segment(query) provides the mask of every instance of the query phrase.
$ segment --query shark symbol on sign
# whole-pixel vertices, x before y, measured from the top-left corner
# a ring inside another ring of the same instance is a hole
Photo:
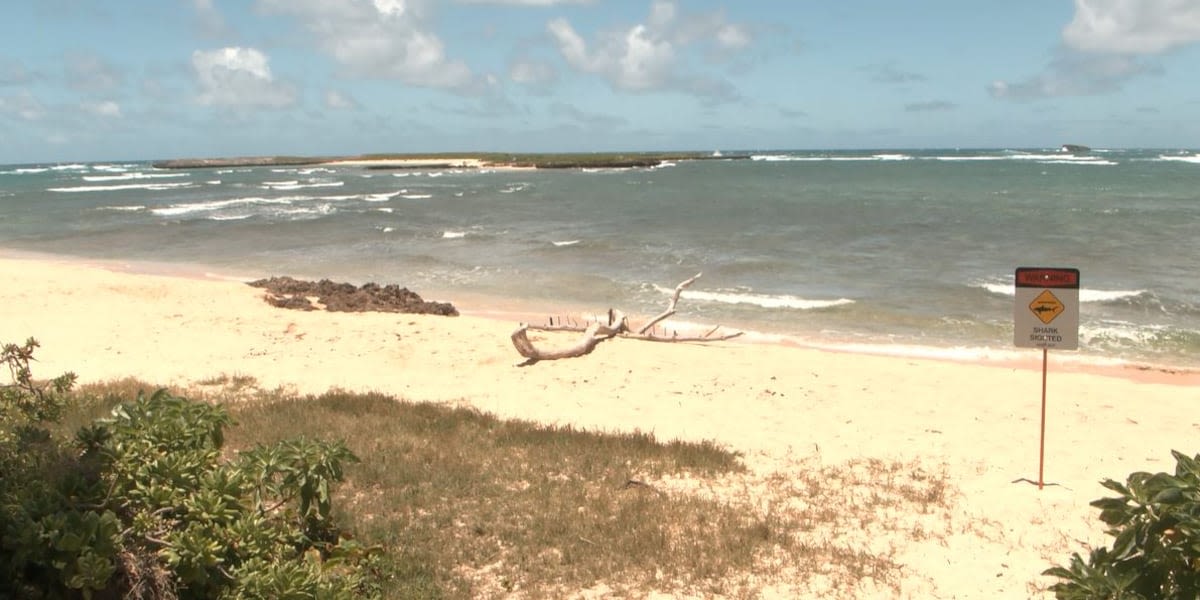
[[[1063,303],[1049,290],[1045,290],[1037,296],[1029,306],[1029,308],[1037,318],[1045,324],[1049,324],[1060,314],[1066,309]]]

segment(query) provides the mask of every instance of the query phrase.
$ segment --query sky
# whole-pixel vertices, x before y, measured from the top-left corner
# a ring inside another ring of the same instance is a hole
[[[281,155],[317,156],[466,151],[553,152],[697,150],[968,148],[1044,148],[1073,142],[1099,148],[1198,148],[1200,140],[1200,0],[1009,0],[1005,2],[854,0],[282,0],[19,0],[4,6],[0,35],[0,163]]]

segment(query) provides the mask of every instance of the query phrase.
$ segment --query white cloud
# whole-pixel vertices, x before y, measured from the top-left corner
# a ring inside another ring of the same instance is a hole
[[[627,28],[599,32],[591,44],[564,17],[548,21],[547,30],[565,61],[576,71],[602,76],[616,89],[631,92],[678,91],[714,98],[729,97],[734,95],[731,87],[723,79],[689,70],[688,52],[691,46],[707,46],[726,51],[744,49],[754,41],[746,27],[726,22],[723,14],[681,15],[677,4],[672,0],[653,0],[645,23],[635,24]]]
[[[191,0],[197,17],[197,27],[203,36],[213,39],[225,38],[231,36],[231,30],[221,13],[214,6],[212,0]]]
[[[1120,90],[1126,82],[1144,75],[1160,74],[1163,70],[1154,61],[1153,56],[1200,41],[1200,3],[1196,0],[1075,0],[1075,13],[1072,20],[1062,31],[1062,47],[1043,73],[1019,82],[995,81],[986,87],[992,97],[1016,100],[1028,100],[1050,97],[1096,95],[1111,93]]]
[[[516,60],[509,65],[509,78],[516,83],[534,86],[546,86],[557,80],[558,76],[557,72],[551,64],[534,60]]]
[[[672,44],[651,33],[646,26],[638,25],[629,30],[624,39],[623,53],[617,60],[617,68],[615,72],[617,87],[637,91],[654,89],[669,80],[675,57]]]
[[[1154,65],[1126,56],[1091,56],[1075,54],[1064,54],[1052,61],[1046,72],[1021,82],[995,81],[987,87],[992,97],[1016,100],[1030,100],[1049,97],[1097,95],[1118,91],[1126,80],[1142,75],[1157,74],[1162,71]]]
[[[360,104],[353,96],[334,90],[327,90],[324,95],[324,103],[327,108],[338,110],[355,110],[360,108]]]
[[[567,5],[584,5],[593,4],[596,0],[456,0],[459,4],[497,5],[520,6],[545,7]]]
[[[44,118],[47,112],[43,104],[28,90],[23,90],[17,94],[5,97],[0,95],[0,115],[9,114],[26,121],[36,121]]]
[[[297,94],[292,86],[275,80],[270,70],[267,56],[255,48],[228,47],[210,51],[194,51],[192,58],[192,64],[197,82],[200,88],[199,103],[206,105],[251,108],[283,108],[295,104]]]
[[[82,109],[93,116],[109,118],[118,118],[122,117],[121,107],[116,101],[108,101],[85,102],[80,105]]]
[[[416,86],[467,91],[480,84],[464,62],[448,58],[442,41],[426,27],[426,10],[424,2],[411,0],[344,0],[340,2],[328,2],[321,0],[259,0],[259,4],[269,11],[294,16],[316,38],[321,48],[349,70],[351,75],[371,78],[394,79]]]
[[[0,86],[7,85],[21,85],[32,82],[34,78],[33,73],[26,69],[22,63],[16,60],[4,57],[0,57]]]
[[[1063,40],[1068,47],[1079,51],[1124,54],[1157,54],[1200,41],[1200,3],[1195,0],[1075,0],[1075,16],[1062,32]]]
[[[74,55],[67,58],[66,67],[67,84],[74,89],[87,92],[108,92],[120,87],[123,81],[123,76],[117,69],[100,58],[92,55]]]
[[[752,37],[745,27],[733,24],[725,24],[718,29],[716,35],[716,41],[722,47],[728,49],[741,49],[749,46],[753,41]]]

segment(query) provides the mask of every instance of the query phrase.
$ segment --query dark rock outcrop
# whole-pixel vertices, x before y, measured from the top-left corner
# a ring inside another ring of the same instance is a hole
[[[314,310],[318,308],[310,299],[314,297],[327,311],[342,312],[390,312],[458,316],[458,310],[449,303],[425,301],[416,293],[393,284],[382,286],[371,282],[358,287],[348,283],[338,283],[325,279],[315,282],[306,281],[285,276],[253,281],[248,285],[266,289],[265,301],[276,307],[300,310]]]

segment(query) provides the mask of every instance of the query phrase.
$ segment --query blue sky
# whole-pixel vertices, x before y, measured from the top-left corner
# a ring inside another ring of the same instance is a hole
[[[0,32],[0,163],[290,154],[311,155],[439,151],[556,151],[974,147],[1051,147],[1068,142],[1103,147],[1200,148],[1200,0],[1012,0],[1008,2],[744,0],[123,0],[27,0],[6,5]]]

